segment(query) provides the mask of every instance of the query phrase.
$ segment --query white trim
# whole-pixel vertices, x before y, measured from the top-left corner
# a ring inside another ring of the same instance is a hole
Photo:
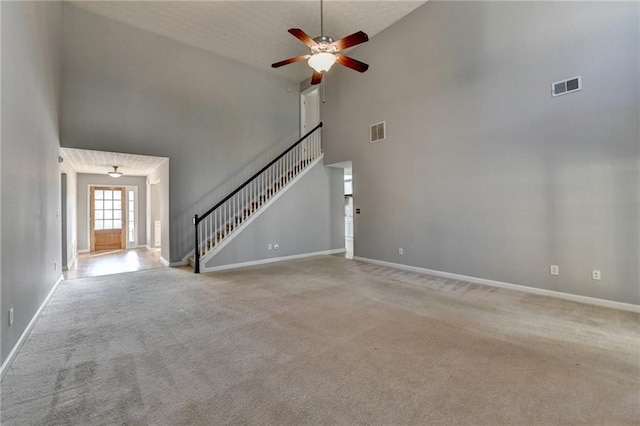
[[[81,254],[90,253],[90,249],[79,249],[77,252],[77,254]]]
[[[77,257],[78,259],[77,252],[72,258],[70,262],[68,264],[68,268],[72,268],[75,264],[77,261]]]
[[[73,266],[77,260],[77,254],[75,254],[72,258],[70,262],[68,262],[68,265],[62,267],[63,271],[67,271],[72,268],[73,268]]]
[[[439,271],[367,258],[354,256],[354,260],[415,272],[474,283],[524,292],[539,295],[553,297],[580,303],[595,305],[621,310],[640,313],[640,305],[626,303],[568,293],[514,284],[486,279]]]
[[[207,268],[201,266],[201,272],[212,272],[228,270],[272,263],[304,258],[323,255],[331,255],[345,252],[345,248],[340,248],[338,249],[334,249],[322,251],[286,256],[274,258],[269,258],[252,261],[238,263]]]
[[[187,261],[182,260],[183,261],[172,262],[167,265],[171,267],[176,267],[185,266],[189,265],[188,259]]]
[[[163,257],[161,256],[160,258],[160,262],[166,267],[170,266],[170,262]]]
[[[61,274],[56,282],[39,308],[8,355],[7,357],[0,367],[0,381],[3,380],[18,352],[24,343],[39,319],[44,309],[50,300],[54,292],[63,280],[63,276]]]
[[[323,153],[310,164],[306,167],[279,191],[246,220],[224,239],[203,257],[200,259],[201,271],[203,265],[217,254],[234,239],[259,216],[266,211],[268,207],[272,205],[279,198],[292,187],[298,181],[314,167],[322,161],[324,155]],[[186,257],[187,261],[190,256],[194,254],[194,249]]]
[[[125,220],[126,245],[126,249],[137,248],[141,246],[138,244],[139,238],[139,205],[138,186],[125,186],[125,198],[126,202],[125,215],[126,217],[122,220]],[[129,198],[128,200],[129,191],[133,191],[134,193],[134,241],[130,243],[129,240]]]

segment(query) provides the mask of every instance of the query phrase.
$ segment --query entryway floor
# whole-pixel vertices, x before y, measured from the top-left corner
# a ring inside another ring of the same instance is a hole
[[[161,261],[160,250],[152,250],[145,248],[138,248],[126,250],[108,250],[79,254],[72,268],[64,272],[64,279],[71,279],[98,276],[158,268],[165,267]]]

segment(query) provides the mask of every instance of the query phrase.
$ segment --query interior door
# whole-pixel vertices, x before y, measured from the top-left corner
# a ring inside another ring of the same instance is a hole
[[[319,92],[317,86],[309,89],[301,94],[301,117],[300,121],[301,125],[301,137],[320,123],[320,101]]]
[[[301,94],[301,117],[300,121],[301,125],[301,137],[310,131],[320,123],[320,99],[318,87],[313,87],[308,89]],[[305,140],[302,144],[303,157],[306,157],[309,142]]]
[[[90,200],[90,221],[91,251],[97,251],[111,249],[123,249],[126,247],[125,194],[125,188],[113,187],[91,187]]]

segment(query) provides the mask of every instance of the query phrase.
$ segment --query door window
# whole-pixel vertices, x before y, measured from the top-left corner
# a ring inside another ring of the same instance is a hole
[[[122,225],[122,194],[121,190],[100,189],[102,190],[95,190],[94,225],[96,230],[121,229]]]

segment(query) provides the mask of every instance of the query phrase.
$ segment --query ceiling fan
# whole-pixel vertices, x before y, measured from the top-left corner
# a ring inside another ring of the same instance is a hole
[[[320,1],[321,11],[321,35],[315,38],[312,38],[300,29],[294,27],[287,31],[300,40],[310,49],[310,53],[291,58],[278,62],[272,64],[272,68],[276,68],[293,63],[308,60],[309,65],[313,70],[311,85],[319,84],[322,80],[323,74],[329,70],[335,62],[341,65],[363,73],[369,68],[369,65],[344,55],[339,52],[349,48],[368,41],[368,35],[361,31],[359,31],[336,41],[332,38],[324,35],[323,26],[323,0]]]

